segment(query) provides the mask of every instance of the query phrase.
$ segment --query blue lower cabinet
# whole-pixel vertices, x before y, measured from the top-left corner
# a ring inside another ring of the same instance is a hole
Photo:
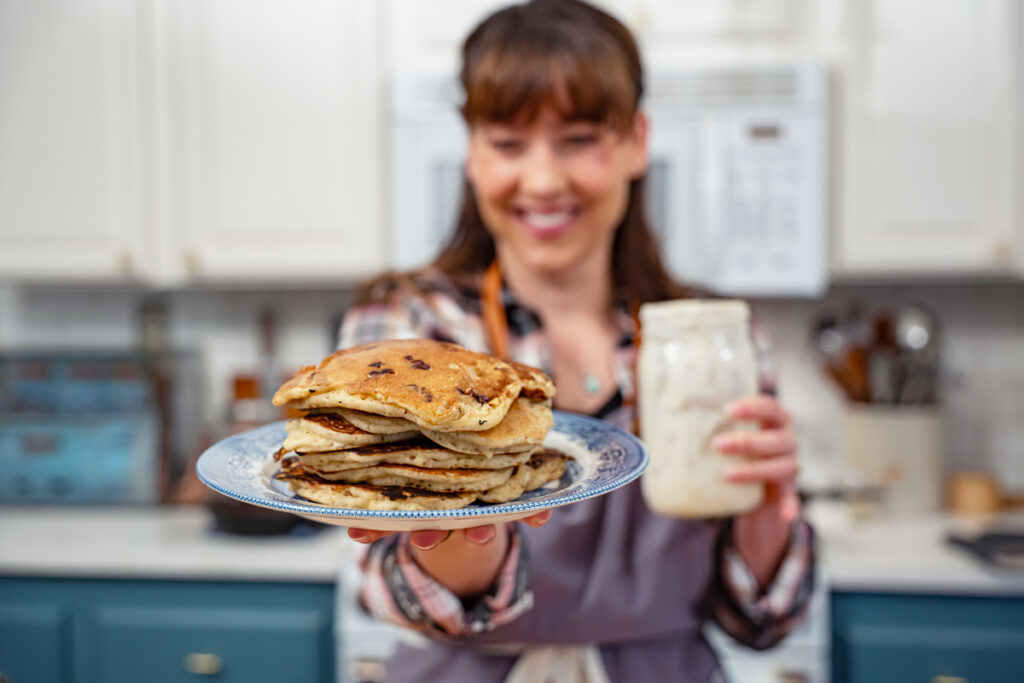
[[[0,670],[14,683],[37,681],[67,681],[73,683],[167,683],[209,681],[228,683],[244,681],[288,681],[292,683],[327,683],[334,680],[333,585],[262,582],[247,583],[187,581],[38,579],[0,579],[0,636],[10,636],[10,646],[0,643]],[[52,624],[55,634],[37,642],[54,644],[49,659],[56,663],[55,674],[22,668],[22,659],[14,658],[12,667],[6,668],[5,648],[16,653],[36,649],[37,636],[7,627],[16,621],[3,615],[22,613],[26,598],[45,596],[57,609],[57,620],[40,621],[40,611],[33,623]]]
[[[47,601],[27,601],[13,594],[5,596],[0,592],[0,674],[14,683],[61,683],[69,679],[68,663],[63,654],[68,648],[67,613],[59,604]]]
[[[833,683],[874,683],[891,681],[901,683],[1024,683],[1024,598],[878,594],[872,593],[832,593],[833,644]]]

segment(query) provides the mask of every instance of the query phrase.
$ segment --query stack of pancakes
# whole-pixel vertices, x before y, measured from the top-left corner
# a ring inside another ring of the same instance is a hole
[[[478,500],[489,503],[506,502],[563,475],[566,456],[540,446],[552,425],[551,400],[555,390],[552,381],[540,370],[442,342],[419,339],[385,341],[338,351],[317,365],[300,368],[275,394],[273,404],[307,411],[304,416],[287,423],[287,439],[277,457],[283,462],[280,477],[300,496],[330,506],[380,510],[458,509]]]

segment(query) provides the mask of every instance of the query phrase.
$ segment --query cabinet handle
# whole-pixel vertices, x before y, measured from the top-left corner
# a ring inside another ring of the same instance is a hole
[[[992,258],[993,264],[999,267],[1007,267],[1013,265],[1014,251],[1013,244],[1005,240],[998,240],[993,247],[993,256]]]
[[[201,263],[199,254],[197,248],[191,247],[184,251],[184,259],[186,271],[191,275],[195,276],[199,274],[201,270]]]
[[[131,251],[126,249],[119,253],[117,259],[117,267],[121,275],[129,276],[133,274],[135,267],[133,255]]]
[[[950,676],[940,675],[932,677],[931,683],[969,683],[967,679],[962,677],[956,676]]]
[[[222,660],[218,655],[210,653],[191,653],[185,656],[184,667],[188,673],[196,675],[217,675],[222,671],[223,667]]]

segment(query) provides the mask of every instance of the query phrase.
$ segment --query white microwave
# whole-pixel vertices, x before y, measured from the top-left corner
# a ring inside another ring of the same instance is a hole
[[[816,64],[722,67],[652,72],[643,106],[650,116],[651,165],[648,174],[647,202],[651,223],[662,244],[663,257],[671,273],[684,283],[697,284],[719,294],[748,297],[817,297],[827,287],[827,82],[825,68]],[[415,75],[395,78],[393,96],[392,186],[393,262],[400,268],[420,266],[436,254],[455,223],[462,184],[466,133],[457,112],[458,88],[454,79]]]

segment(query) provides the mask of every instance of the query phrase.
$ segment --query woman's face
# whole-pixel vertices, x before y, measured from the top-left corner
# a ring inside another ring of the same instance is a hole
[[[633,128],[626,135],[605,124],[564,119],[553,107],[542,108],[533,120],[508,124],[483,122],[471,126],[466,168],[480,214],[502,257],[514,259],[518,265],[540,273],[555,273],[594,258],[610,259],[614,234],[627,209],[630,181],[642,176],[647,169],[646,119],[638,113]]]

